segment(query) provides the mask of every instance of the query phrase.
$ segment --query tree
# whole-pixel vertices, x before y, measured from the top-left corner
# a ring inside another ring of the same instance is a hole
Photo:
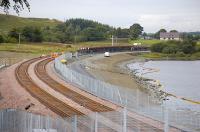
[[[9,32],[8,36],[13,38],[18,39],[19,37],[19,33],[21,32],[19,28],[14,28]]]
[[[164,47],[162,51],[162,53],[169,54],[171,54],[175,52],[173,48],[174,47]]]
[[[63,23],[61,24],[56,27],[56,32],[60,34],[60,33],[63,35],[58,36],[59,40],[64,43],[67,42],[73,42],[88,41],[94,41],[103,40],[110,37],[111,33],[113,29],[113,28],[107,25],[106,25],[96,22],[90,20],[80,19],[70,19]]]
[[[143,30],[143,28],[140,24],[136,23],[137,24],[133,24],[130,28],[129,31],[130,29],[130,35],[131,39],[135,40],[136,39],[140,36],[138,35],[141,35]]]
[[[154,37],[157,39],[161,38],[160,37],[160,33],[162,32],[166,33],[168,31],[165,29],[160,29],[159,31],[155,33]]]
[[[160,29],[159,32],[167,32],[167,30],[165,29]]]
[[[191,40],[184,40],[181,45],[181,47],[182,51],[186,54],[190,54],[195,52],[196,50],[196,42],[195,42]]]
[[[11,6],[11,1],[14,2],[13,8],[16,12],[18,15],[19,13],[23,8],[24,10],[24,4],[30,11],[30,6],[28,1],[26,0],[2,0],[1,4],[0,2],[0,7],[3,7],[5,12],[8,13],[9,10]]]
[[[145,40],[147,36],[147,33],[145,31],[142,35]]]
[[[99,31],[99,30],[95,28],[89,28],[91,27],[87,28],[84,32],[85,36],[86,36],[88,41],[93,41],[104,40],[105,38],[104,33]]]
[[[125,29],[117,28],[116,30],[115,28],[114,35],[117,36],[119,38],[128,38],[129,36],[129,29]]]
[[[200,39],[200,35],[196,34],[186,33],[182,33],[181,35],[183,40],[197,41],[199,41]]]
[[[166,46],[164,43],[158,43],[151,46],[151,51],[153,52],[157,52],[161,53]]]
[[[3,43],[4,41],[4,39],[2,35],[0,35],[0,43]]]
[[[26,41],[33,42],[42,42],[43,38],[42,33],[40,29],[36,27],[31,27],[27,26],[26,28],[25,26],[22,32],[22,35],[25,37]]]
[[[152,45],[151,47],[151,51],[154,52],[169,54],[174,54],[179,53],[190,54],[194,53],[198,50],[196,46],[197,43],[195,41],[189,40],[186,40],[182,41],[171,41],[161,42],[157,44]]]
[[[179,31],[175,30],[171,30],[170,32],[174,32],[177,33]]]

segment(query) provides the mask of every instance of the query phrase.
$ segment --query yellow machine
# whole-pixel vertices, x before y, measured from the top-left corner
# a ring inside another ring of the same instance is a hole
[[[61,62],[61,63],[66,64],[67,62],[67,60],[66,59],[62,59]]]

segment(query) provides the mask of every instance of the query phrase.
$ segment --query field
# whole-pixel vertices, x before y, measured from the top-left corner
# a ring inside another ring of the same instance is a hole
[[[183,55],[179,54],[171,54],[155,53],[151,53],[139,54],[138,57],[141,57],[146,59],[157,60],[200,60],[200,52],[197,52],[193,54],[187,54]]]
[[[128,42],[131,44],[137,43],[141,43],[141,44],[146,46],[150,46],[157,43],[161,42],[161,40],[155,40],[157,39],[149,40],[145,40],[139,39],[141,40],[132,40]]]
[[[140,40],[142,39],[138,40],[131,40],[125,39],[127,40],[119,40],[118,39],[117,44],[115,40],[114,42],[115,47],[117,45],[133,45],[135,43],[141,43],[141,44],[146,46],[150,46],[157,43],[162,42],[159,40]],[[78,44],[78,46],[84,47],[88,47],[103,46],[111,46],[112,44],[111,40],[107,40],[105,41],[101,41],[87,42],[83,42]]]
[[[69,44],[49,43],[33,43],[23,44],[17,45],[19,44],[14,44],[8,43],[0,44],[0,57],[8,57],[13,56],[17,57],[22,56],[24,57],[29,56],[38,56],[44,54],[49,54],[54,52],[58,52],[75,51],[80,48],[82,47],[86,47],[105,46],[111,46],[112,44],[111,40],[108,40],[104,41],[99,41],[87,42],[83,42],[75,44]],[[197,52],[197,53],[190,55],[183,55],[185,56],[177,55],[170,55],[155,53],[144,54],[140,55],[142,57],[152,59],[170,59],[170,58],[186,60],[191,59],[191,60],[196,59],[200,59],[200,52]],[[149,46],[158,42],[160,42],[160,40],[143,40],[129,41],[129,44],[127,39],[123,41],[118,41],[118,44],[114,43],[114,45],[131,45],[134,43],[141,43]],[[198,45],[200,48],[200,42],[199,40]]]
[[[199,42],[198,40],[197,45],[200,46],[200,41]]]
[[[75,44],[69,44],[51,43],[31,43],[19,44],[21,45],[10,43],[6,43],[0,44],[0,51],[16,52],[20,53],[24,53],[41,54],[48,54],[54,52],[74,51],[80,48],[84,47],[88,47],[105,46],[111,46],[112,44],[111,40],[108,40],[104,41],[98,41],[86,42],[82,42]],[[119,41],[116,43],[114,43],[115,47],[117,45],[129,45],[128,40],[124,41]]]
[[[0,51],[5,51],[12,52],[23,53],[40,54],[49,54],[53,52],[57,52],[72,51],[76,50],[76,48],[70,45],[59,44],[49,43],[35,43],[27,44],[23,44],[17,45],[19,44],[3,43],[5,44],[0,44]]]
[[[61,23],[60,21],[48,19],[40,18],[24,18],[10,15],[6,15],[0,14],[0,35],[1,33],[5,34],[9,32],[12,28],[16,28],[17,26],[17,28],[27,26],[45,27],[47,26],[52,27],[53,27],[59,24],[60,23]]]
[[[77,47],[92,47],[107,46],[112,46],[112,40],[110,39],[111,40],[99,41],[95,41],[85,42],[81,42],[75,45]],[[127,40],[122,40],[118,41],[120,40],[116,41],[118,42],[114,41],[114,46],[125,45],[130,45],[129,41],[128,43],[128,38]]]
[[[15,44],[11,44],[5,43],[7,44],[0,44],[0,66],[1,64],[1,60],[4,58],[8,58],[10,64],[14,64],[21,61],[25,59],[30,59],[32,58],[41,56],[43,54],[47,55],[54,52],[60,52],[71,51],[75,51],[77,48],[70,45],[59,44],[49,43],[41,43],[23,44],[19,44],[21,45]]]

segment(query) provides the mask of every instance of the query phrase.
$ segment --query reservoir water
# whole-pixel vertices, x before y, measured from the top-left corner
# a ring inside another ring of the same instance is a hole
[[[140,62],[129,64],[128,67],[133,70],[137,70],[138,72],[137,74],[141,76],[156,80],[160,80],[158,81],[164,86],[163,90],[169,93],[173,94],[177,96],[182,97],[196,101],[200,101],[200,61],[149,61],[144,63]]]

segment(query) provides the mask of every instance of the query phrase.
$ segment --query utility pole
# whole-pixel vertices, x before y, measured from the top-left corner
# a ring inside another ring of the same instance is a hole
[[[118,42],[118,39],[119,38],[115,37],[116,41],[116,46]]]
[[[19,33],[19,37],[18,44],[18,49],[19,47],[21,42],[20,38],[21,40],[21,33]]]
[[[112,46],[114,46],[114,38],[112,34]]]

